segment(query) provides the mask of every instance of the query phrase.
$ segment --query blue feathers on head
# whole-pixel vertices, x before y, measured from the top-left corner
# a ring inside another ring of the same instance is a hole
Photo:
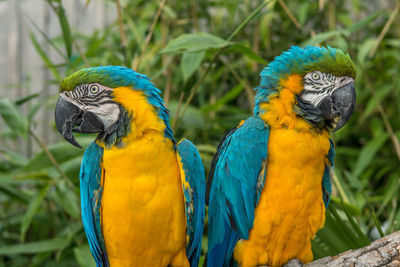
[[[292,74],[298,74],[302,76],[309,72],[318,70],[318,71],[330,73],[336,76],[347,76],[355,78],[355,66],[348,54],[339,49],[328,46],[327,47],[309,46],[303,48],[296,46],[292,46],[289,50],[276,57],[268,66],[264,68],[260,75],[261,77],[260,86],[255,88],[256,92],[254,113],[258,115],[260,111],[259,104],[263,102],[268,102],[269,96],[279,93],[280,88],[280,82]]]

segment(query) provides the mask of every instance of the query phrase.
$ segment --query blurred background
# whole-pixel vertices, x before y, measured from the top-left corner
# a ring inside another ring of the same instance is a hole
[[[259,73],[273,58],[292,45],[333,45],[349,52],[357,67],[357,106],[352,118],[346,126],[334,135],[336,150],[335,170],[333,174],[334,193],[326,216],[326,224],[313,242],[314,257],[318,258],[367,245],[372,241],[400,229],[399,189],[400,183],[400,74],[400,2],[395,0],[335,0],[284,1],[223,0],[142,0],[133,1],[89,0],[0,0],[0,7],[0,245],[0,266],[94,266],[80,219],[79,186],[78,173],[83,152],[64,141],[56,131],[53,116],[60,80],[81,67],[104,65],[125,65],[149,76],[163,92],[163,97],[170,111],[176,138],[187,137],[196,144],[202,156],[207,172],[211,159],[224,132],[252,114],[254,91],[259,82]],[[94,136],[78,136],[79,143],[87,145],[93,140]],[[206,248],[206,230],[203,242],[203,253]]]

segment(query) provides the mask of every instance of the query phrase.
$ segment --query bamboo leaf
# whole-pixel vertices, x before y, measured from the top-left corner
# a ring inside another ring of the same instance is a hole
[[[67,18],[65,14],[65,11],[62,5],[62,4],[61,0],[58,8],[57,11],[57,13],[58,17],[61,28],[65,46],[66,48],[67,55],[70,59],[71,58],[72,52],[72,47],[73,43],[70,28],[69,23]]]
[[[24,166],[28,163],[28,159],[24,156],[20,154],[10,150],[0,149],[0,153],[2,153],[3,157],[8,161],[14,165],[19,167],[23,167]]]
[[[352,171],[352,175],[353,177],[357,177],[362,174],[362,173],[368,166],[373,159],[377,152],[387,140],[390,136],[386,133],[381,133],[383,134],[378,135],[373,139],[368,142],[361,150],[357,159],[357,161]]]
[[[21,191],[16,189],[13,187],[6,184],[3,184],[1,180],[0,181],[0,192],[1,192],[9,196],[15,200],[17,200],[24,203],[28,203],[29,199],[29,196],[25,193]]]
[[[55,251],[61,249],[65,247],[69,244],[69,240],[65,238],[57,237],[59,238],[50,239],[34,242],[12,245],[4,246],[0,247],[0,255],[6,255],[27,254],[32,254],[44,252],[49,251]]]
[[[78,204],[78,200],[77,196],[74,191],[69,187],[66,186],[65,183],[58,183],[57,190],[51,194],[52,199],[54,199],[59,205],[63,207],[64,211],[72,216],[72,217],[79,218],[80,214],[80,210]]]
[[[88,245],[82,245],[84,246],[75,247],[73,250],[75,257],[77,261],[81,267],[96,267],[96,265],[90,251],[90,249]]]
[[[55,66],[52,62],[48,56],[43,50],[37,40],[35,36],[31,33],[30,32],[30,37],[33,45],[47,67],[51,72],[56,79],[56,80],[60,81],[61,80],[61,76]]]
[[[27,138],[28,123],[26,119],[20,112],[14,103],[8,99],[0,99],[0,114],[6,123],[10,128],[13,132],[22,137],[25,139]]]
[[[49,188],[49,185],[47,185],[42,188],[38,193],[30,202],[28,207],[21,224],[20,235],[21,242],[24,242],[25,238],[25,235],[34,216],[41,204]]]
[[[220,48],[228,46],[233,43],[211,34],[203,32],[195,33],[183,34],[169,42],[164,49],[161,50],[160,53],[173,53],[194,52],[198,52],[207,50],[213,48]]]
[[[217,111],[218,110],[224,105],[238,96],[244,89],[243,85],[241,84],[239,84],[234,87],[228,92],[217,100],[215,103],[208,105],[202,107],[201,110],[206,113],[213,111]]]
[[[183,76],[184,81],[188,80],[192,75],[199,67],[205,55],[205,51],[200,51],[202,52],[187,52],[183,53],[181,61],[181,69]]]
[[[17,99],[15,102],[16,105],[21,105],[39,96],[39,94],[38,93],[35,93],[28,95],[24,97]]]
[[[233,49],[239,52],[243,55],[254,61],[267,66],[268,62],[257,54],[250,48],[244,45],[240,44],[234,44],[233,46],[232,44],[232,49]]]

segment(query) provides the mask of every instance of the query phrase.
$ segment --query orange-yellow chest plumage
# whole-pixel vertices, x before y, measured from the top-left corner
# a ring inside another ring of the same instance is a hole
[[[305,263],[310,262],[313,258],[311,248],[311,240],[319,229],[323,226],[325,218],[325,208],[322,195],[322,186],[321,186],[326,159],[330,146],[328,131],[315,132],[303,119],[297,117],[292,110],[294,99],[294,90],[299,90],[299,77],[294,76],[289,78],[280,93],[280,97],[274,98],[268,103],[262,104],[261,107],[266,111],[261,117],[270,127],[265,183],[255,213],[254,223],[248,240],[239,241],[235,249],[234,257],[242,267],[262,265],[280,266],[295,258]]]
[[[148,125],[143,131],[139,128],[146,123],[151,123],[154,116],[151,109],[140,109],[140,105],[147,105],[140,96],[131,94],[132,90],[128,91],[122,89],[115,94],[118,102],[127,101],[124,106],[135,105],[134,123],[130,134],[124,140],[127,145],[121,148],[114,147],[105,149],[103,157],[103,192],[101,204],[101,217],[102,231],[106,246],[107,255],[111,266],[188,266],[185,250],[186,223],[182,187],[176,153],[172,145],[172,141],[164,137],[163,133],[158,131],[156,121],[153,128]],[[146,122],[140,123],[141,117],[146,118]]]

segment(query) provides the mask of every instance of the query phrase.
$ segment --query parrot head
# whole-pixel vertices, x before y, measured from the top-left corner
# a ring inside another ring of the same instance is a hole
[[[309,47],[301,48],[293,45],[288,51],[284,52],[273,60],[261,73],[261,84],[256,89],[256,100],[254,111],[256,115],[261,115],[271,109],[271,103],[274,103],[274,107],[287,105],[279,109],[281,113],[290,116],[301,117],[307,122],[309,126],[318,129],[327,129],[335,131],[339,129],[345,125],[354,111],[356,98],[355,92],[354,81],[356,74],[355,66],[348,54],[339,49],[330,47]]]
[[[57,129],[64,138],[73,145],[81,148],[72,133],[98,133],[97,141],[102,143],[107,147],[114,145],[119,146],[123,144],[123,138],[134,130],[143,132],[150,128],[159,131],[164,131],[164,135],[174,142],[173,134],[169,124],[169,114],[160,96],[160,92],[147,77],[128,68],[117,66],[101,66],[81,69],[67,77],[61,82],[60,95],[55,108],[55,120]],[[140,123],[142,128],[137,125],[131,125]]]

